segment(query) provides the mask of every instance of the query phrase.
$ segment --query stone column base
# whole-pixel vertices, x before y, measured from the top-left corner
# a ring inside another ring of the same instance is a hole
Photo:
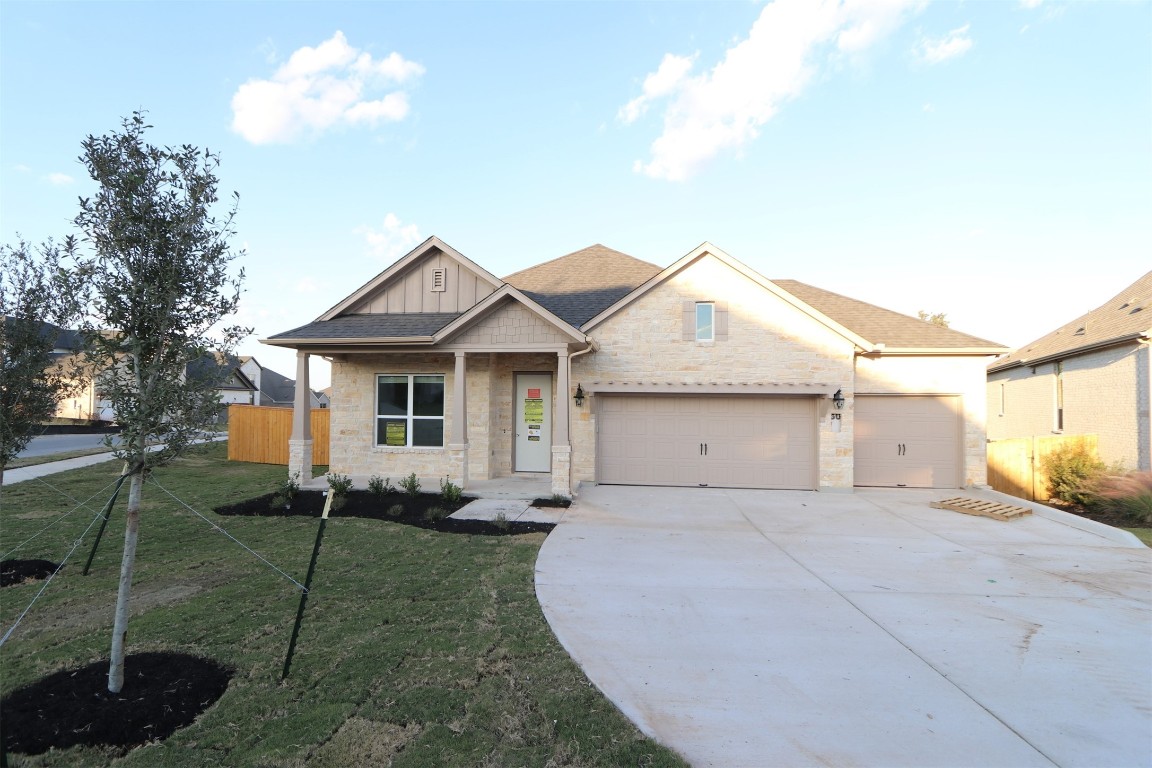
[[[553,446],[551,450],[551,491],[553,495],[560,495],[571,498],[571,446]]]
[[[448,476],[449,480],[462,488],[466,487],[468,472],[468,452],[469,444],[451,444],[447,445],[449,471]]]
[[[313,453],[313,440],[295,440],[289,439],[289,451],[288,474],[290,478],[294,473],[299,473],[298,482],[302,485],[312,481]]]

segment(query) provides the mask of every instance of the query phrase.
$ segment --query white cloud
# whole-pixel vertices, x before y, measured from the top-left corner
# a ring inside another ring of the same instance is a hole
[[[413,224],[403,224],[395,214],[389,212],[385,217],[382,225],[378,230],[367,225],[356,228],[355,233],[363,236],[372,255],[390,263],[401,257],[422,241],[417,225]]]
[[[18,164],[13,167],[17,172],[24,173],[29,173],[32,169],[28,166],[24,164]]]
[[[973,41],[968,35],[970,25],[966,25],[950,31],[944,37],[937,39],[922,38],[916,48],[916,53],[920,60],[929,64],[937,64],[965,53],[971,48]]]
[[[722,150],[739,148],[758,137],[760,127],[771,119],[785,103],[801,94],[819,73],[822,66],[845,56],[860,55],[902,25],[907,16],[923,7],[923,0],[775,0],[767,4],[746,38],[734,45],[710,71],[692,77],[691,71],[696,59],[666,54],[656,72],[645,78],[643,94],[622,107],[618,116],[626,123],[633,123],[656,98],[668,97],[662,134],[651,144],[651,161],[636,161],[634,169],[651,177],[677,181],[686,179]]]
[[[378,60],[350,45],[342,32],[338,32],[315,48],[306,46],[295,51],[270,79],[252,79],[239,87],[232,99],[233,129],[253,144],[288,143],[342,124],[365,124],[373,126],[382,121],[401,121],[409,114],[408,94],[397,87],[421,75],[425,68],[395,52]]]
[[[73,177],[63,173],[58,172],[49,173],[45,178],[51,184],[58,186],[62,186],[72,184],[74,181]]]

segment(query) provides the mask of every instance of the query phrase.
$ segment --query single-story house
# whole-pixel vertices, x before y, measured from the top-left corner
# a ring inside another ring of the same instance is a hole
[[[664,269],[597,244],[500,279],[433,236],[308,324],[261,341],[297,350],[297,380],[307,385],[307,356],[319,354],[332,361],[330,469],[347,475],[446,477],[467,488],[469,481],[528,473],[550,474],[552,492],[568,495],[582,483],[708,486],[849,491],[856,485],[954,488],[985,483],[985,370],[988,358],[1009,351],[1000,345],[791,280],[770,281],[707,242]],[[304,398],[297,397],[289,471],[310,477],[311,442]]]
[[[1097,435],[1098,456],[1107,463],[1146,471],[1152,469],[1152,353],[1152,272],[1148,272],[1103,305],[990,364],[987,377],[989,421],[988,433],[991,440],[1053,435]]]

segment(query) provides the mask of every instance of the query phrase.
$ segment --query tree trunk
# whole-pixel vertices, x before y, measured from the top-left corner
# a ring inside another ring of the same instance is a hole
[[[114,623],[108,678],[108,689],[110,693],[119,693],[123,687],[124,679],[124,664],[127,628],[129,616],[129,604],[135,557],[139,528],[139,512],[144,475],[142,469],[132,476],[127,508],[125,537]]]

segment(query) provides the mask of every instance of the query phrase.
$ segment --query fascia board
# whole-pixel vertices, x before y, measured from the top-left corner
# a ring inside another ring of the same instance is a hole
[[[484,278],[495,288],[502,286],[502,281],[451,247],[434,235],[429,238],[316,319],[317,322],[333,319],[371,293],[377,290],[426,254],[436,248]]]
[[[1011,348],[1001,347],[953,347],[933,348],[925,347],[905,348],[887,347],[875,354],[880,357],[901,356],[993,356],[1006,354]],[[872,354],[868,351],[864,351],[861,356]]]
[[[988,368],[988,372],[992,373],[1010,369],[1017,366],[1024,367],[1039,365],[1099,350],[1131,343],[1146,343],[1152,339],[1152,329],[1149,329],[1094,343],[1033,358],[1022,358],[998,365],[994,364]]]
[[[454,335],[483,317],[505,298],[510,298],[521,303],[534,313],[576,342],[585,343],[587,337],[576,331],[573,327],[509,284],[503,286],[436,333],[433,337],[438,344]]]
[[[712,256],[787,303],[828,327],[861,349],[870,350],[876,345],[851,331],[773,283],[717,247],[706,241],[677,261],[583,325],[581,329],[587,332],[668,279],[705,255]]]
[[[430,336],[418,336],[416,337],[374,337],[330,338],[258,339],[259,343],[271,346],[294,348],[299,349],[312,346],[343,345],[363,345],[367,344],[385,346],[430,344],[434,343],[434,338]]]

